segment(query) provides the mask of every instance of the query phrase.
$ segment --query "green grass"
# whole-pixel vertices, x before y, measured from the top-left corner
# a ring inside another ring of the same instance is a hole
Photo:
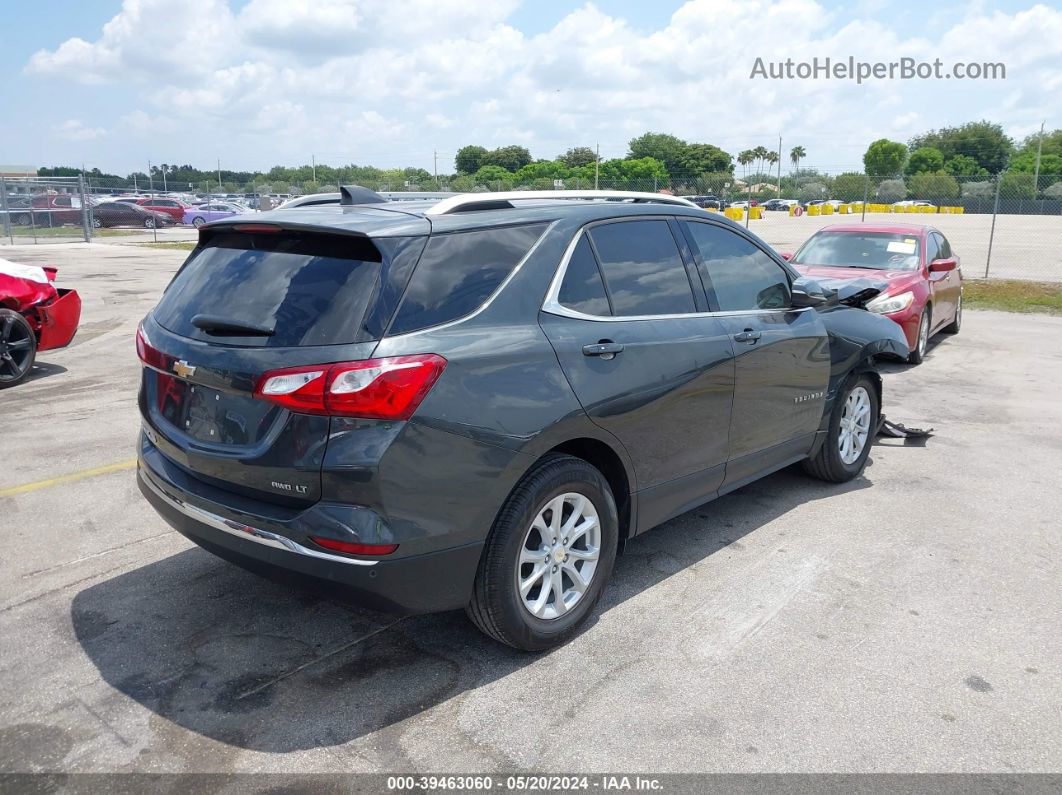
[[[66,227],[38,227],[35,231],[36,238],[59,237],[68,237],[83,238],[81,227],[68,226]],[[104,228],[93,230],[93,236],[107,237],[139,234],[139,230],[125,229],[114,229]],[[33,238],[34,230],[29,227],[13,227],[14,238]]]
[[[967,308],[996,310],[1014,312],[1062,315],[1062,283],[1050,283],[1013,280],[967,280],[964,284],[964,303]]]
[[[139,246],[160,249],[168,249],[190,251],[198,245],[194,242],[173,241],[175,242],[151,242],[139,243],[133,244]]]

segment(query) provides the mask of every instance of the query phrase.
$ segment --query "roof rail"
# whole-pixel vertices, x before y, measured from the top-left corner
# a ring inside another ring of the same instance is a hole
[[[636,202],[669,204],[697,208],[695,204],[683,198],[667,194],[643,192],[596,190],[557,190],[553,191],[525,191],[469,193],[459,194],[440,201],[426,211],[426,215],[441,215],[485,209],[499,209],[513,206],[511,202],[519,200],[548,200],[552,199],[629,201]]]

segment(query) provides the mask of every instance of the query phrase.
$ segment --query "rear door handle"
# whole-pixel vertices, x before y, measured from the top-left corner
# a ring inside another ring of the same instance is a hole
[[[753,344],[761,338],[761,332],[750,329],[745,329],[744,331],[734,335],[734,339],[735,341]]]
[[[605,359],[610,359],[624,350],[624,345],[609,341],[603,341],[598,343],[585,345],[582,348],[583,354],[587,356],[599,356]]]

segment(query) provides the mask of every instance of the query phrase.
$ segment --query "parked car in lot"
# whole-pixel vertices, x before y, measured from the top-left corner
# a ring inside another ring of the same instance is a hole
[[[11,387],[25,379],[33,366],[37,352],[64,347],[70,343],[78,328],[82,301],[75,290],[54,287],[56,268],[24,265],[0,259],[0,388]]]
[[[904,201],[900,201],[893,203],[893,207],[933,207],[937,206],[925,200],[906,200]]]
[[[169,215],[151,210],[136,204],[125,202],[106,202],[95,205],[90,211],[92,227],[101,228],[121,226],[136,226],[146,228],[152,228],[170,226],[174,225],[174,221]]]
[[[770,211],[788,211],[790,207],[797,205],[799,202],[794,199],[769,199],[763,205],[764,209]]]
[[[696,195],[683,197],[700,207],[707,209],[721,209],[723,204],[722,200],[718,197],[709,193],[708,195]]]
[[[138,473],[140,490],[165,520],[197,544],[244,567],[338,585],[370,605],[411,613],[463,609],[488,636],[521,649],[544,649],[570,638],[593,610],[624,541],[698,505],[794,462],[827,481],[847,481],[862,472],[878,425],[882,393],[877,358],[908,355],[900,327],[880,316],[839,304],[741,226],[670,195],[597,191],[522,192],[460,195],[439,201],[388,203],[364,190],[347,190],[343,203],[229,218],[203,228],[198,245],[137,331],[137,350],[143,363]]]
[[[879,283],[881,294],[865,305],[868,310],[884,315],[902,327],[910,349],[909,361],[914,364],[922,363],[931,336],[937,332],[958,333],[961,325],[963,279],[959,259],[942,233],[932,227],[906,224],[869,225],[865,224],[841,224],[821,228],[793,255],[783,254],[797,270],[827,286],[835,285],[860,279]]]
[[[190,205],[175,199],[156,197],[139,198],[136,203],[140,206],[152,211],[170,216],[174,223],[183,223],[184,215],[187,210],[192,209]]]
[[[210,201],[197,207],[186,209],[183,215],[183,223],[198,227],[205,223],[249,212],[248,208],[229,202]]]
[[[67,194],[38,194],[31,196],[21,196],[9,197],[7,214],[12,224],[18,226],[56,227],[68,224],[82,224],[82,213],[80,197]],[[4,212],[0,209],[0,219]]]

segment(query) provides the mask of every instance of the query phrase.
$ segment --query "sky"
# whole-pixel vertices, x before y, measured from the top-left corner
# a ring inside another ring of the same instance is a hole
[[[996,121],[1018,141],[1040,128],[1062,128],[1062,7],[1059,3],[862,0],[606,0],[585,4],[553,0],[195,0],[53,0],[7,5],[0,41],[0,100],[6,119],[0,130],[0,164],[80,165],[122,175],[163,162],[246,171],[316,162],[394,167],[413,165],[449,173],[459,146],[524,144],[536,158],[552,158],[575,146],[600,146],[601,157],[623,157],[629,140],[649,129],[719,146],[732,154],[758,145],[776,149],[781,134],[784,163],[796,144],[808,152],[803,164],[832,172],[859,167],[868,142],[883,137],[901,141],[931,129],[982,119]],[[849,58],[871,62],[912,58],[921,61],[1005,63],[1006,80],[981,81],[947,79],[850,81],[749,78],[755,62]]]

